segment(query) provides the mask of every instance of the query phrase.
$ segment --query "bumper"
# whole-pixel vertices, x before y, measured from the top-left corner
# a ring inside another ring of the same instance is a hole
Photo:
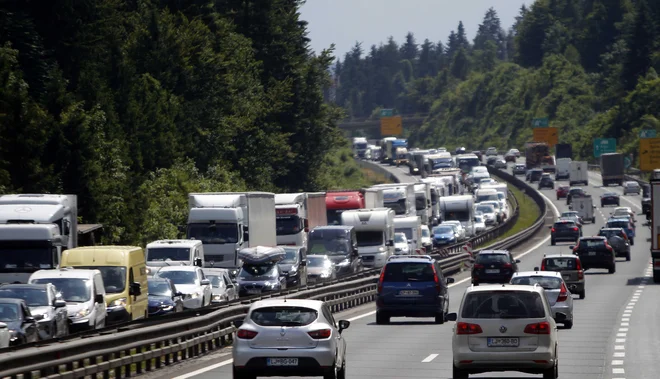
[[[248,346],[246,341],[237,339],[234,345],[233,352],[233,364],[236,369],[243,372],[250,372],[259,376],[273,376],[284,375],[287,371],[299,376],[302,374],[318,376],[329,370],[333,367],[335,360],[335,350],[330,343],[319,343],[314,349],[291,349],[287,350],[269,349],[253,349]],[[267,365],[267,358],[298,358],[298,366],[292,367],[275,367]]]
[[[89,318],[73,319],[69,318],[69,333],[76,333],[84,331],[92,330],[93,326],[90,319]]]
[[[472,276],[472,283],[475,284],[485,283],[494,284],[502,284],[509,283],[513,274],[508,274],[506,275],[484,275]]]
[[[551,238],[552,240],[557,241],[564,241],[573,242],[577,241],[580,237],[580,235],[579,234],[575,234],[573,235],[552,235]]]
[[[444,312],[442,304],[439,300],[437,303],[431,304],[382,304],[384,303],[377,298],[377,311],[385,313],[391,317],[433,317]]]
[[[367,254],[361,255],[363,264],[364,267],[375,268],[380,268],[384,266],[387,260],[386,253],[380,254]]]
[[[573,309],[565,303],[560,303],[562,304],[556,304],[550,308],[555,316],[556,316],[557,312],[560,312],[566,314],[568,322],[573,320]]]
[[[601,202],[601,206],[610,205],[620,205],[620,201],[614,200],[604,200],[602,201]]]
[[[112,308],[107,308],[106,325],[112,324],[116,323],[127,322],[131,320],[131,316],[128,312],[125,307],[116,307]]]
[[[517,371],[529,373],[539,373],[543,370],[550,368],[554,366],[555,358],[554,352],[547,347],[539,346],[535,351],[529,352],[521,351],[515,352],[473,352],[466,347],[462,347],[458,349],[454,348],[453,361],[454,365],[458,368],[467,370],[471,373],[477,373],[495,371]]]
[[[194,309],[201,308],[203,305],[203,298],[201,297],[200,297],[192,299],[190,298],[183,301],[184,308],[189,309]]]
[[[568,289],[572,294],[580,293],[580,292],[584,291],[585,287],[585,283],[584,282],[580,282],[574,283],[566,282]]]
[[[588,269],[593,268],[608,269],[615,266],[615,262],[610,259],[589,259],[588,257],[580,256],[579,255],[583,268]]]

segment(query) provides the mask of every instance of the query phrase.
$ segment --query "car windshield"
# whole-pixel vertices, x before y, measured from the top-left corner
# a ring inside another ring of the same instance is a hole
[[[558,222],[554,224],[554,228],[559,229],[568,229],[572,228],[576,226],[575,223],[571,222]]]
[[[308,325],[315,321],[318,317],[318,312],[313,309],[301,307],[287,306],[278,306],[276,307],[266,307],[253,310],[250,315],[250,320],[256,324],[262,326],[276,327],[291,326],[303,326]]]
[[[613,228],[617,228],[628,229],[629,227],[629,223],[626,221],[609,221],[607,224],[608,227]]]
[[[430,230],[426,228],[423,228],[422,231],[422,236],[425,237],[430,237]]]
[[[484,222],[483,221],[483,217],[480,215],[476,215],[475,218],[475,222],[480,223]]]
[[[190,261],[191,257],[191,248],[169,247],[164,247],[162,248],[148,248],[146,253],[147,257],[147,261],[164,261],[168,260],[177,261]]]
[[[223,286],[224,281],[223,277],[218,275],[205,275],[206,279],[208,279],[210,282],[212,288],[219,288]]]
[[[292,248],[284,247],[283,249],[284,249],[286,254],[283,260],[280,261],[280,263],[293,264],[297,263],[299,254],[298,253],[299,250],[296,248]]]
[[[170,279],[174,285],[192,285],[196,284],[197,276],[196,272],[190,271],[162,271],[157,273],[157,277]]]
[[[566,258],[547,258],[543,261],[545,270],[550,271],[577,270],[576,259],[574,258],[568,257]]]
[[[0,322],[11,322],[19,320],[19,309],[17,304],[4,303],[0,303]]]
[[[434,234],[447,234],[454,233],[454,228],[450,226],[441,226],[434,228],[433,231]]]
[[[327,267],[331,266],[332,262],[322,257],[320,257],[308,256],[307,259],[308,263],[308,267]]]
[[[615,197],[619,195],[617,193],[609,192],[604,194],[601,196],[606,197],[615,196]]]
[[[533,285],[537,284],[546,290],[555,290],[561,288],[562,280],[556,277],[542,276],[520,276],[511,279],[511,284],[518,285]]]
[[[510,257],[506,254],[482,254],[477,255],[476,259],[476,263],[487,265],[487,264],[500,263],[511,263]]]
[[[349,239],[350,235],[346,230],[342,229],[330,230],[332,229],[322,230],[317,229],[310,232],[308,244],[308,250],[310,254],[329,255],[346,255],[350,248],[350,243]]]
[[[60,293],[64,301],[69,302],[86,302],[90,300],[91,296],[91,288],[92,284],[90,280],[75,278],[40,278],[38,279],[29,280],[31,284],[43,284],[52,283]]]
[[[577,212],[563,212],[560,217],[561,218],[571,218],[578,217],[578,216]]]
[[[271,263],[267,264],[244,264],[238,277],[245,279],[250,278],[252,279],[257,277],[272,278],[276,277],[278,273],[276,269],[277,265]]]
[[[96,269],[100,271],[102,276],[106,293],[110,294],[123,292],[126,286],[126,267],[114,266],[82,266],[75,268],[84,269]]]
[[[407,241],[404,234],[396,233],[395,236],[395,243],[407,243]]]
[[[476,208],[476,210],[484,213],[494,213],[495,211],[494,207],[491,205],[478,205]]]
[[[50,306],[48,295],[46,289],[36,288],[0,288],[0,298],[6,298],[21,299],[25,301],[29,307],[46,306]]]
[[[426,262],[416,263],[418,262],[402,262],[398,263],[391,263],[387,264],[384,270],[383,282],[406,282],[410,281],[417,282],[433,282],[435,279],[433,264]]]
[[[579,248],[582,249],[600,248],[604,248],[605,246],[605,240],[599,239],[587,239],[583,240],[580,240],[579,244]]]
[[[619,229],[601,229],[598,235],[601,236],[607,237],[608,239],[612,237],[621,237],[622,239],[622,231]]]
[[[525,291],[477,291],[468,294],[465,298],[461,315],[462,318],[483,319],[491,319],[544,318],[545,312],[542,299],[537,292]]]
[[[276,221],[276,235],[293,235],[301,232],[302,229],[301,220],[298,216],[277,216]]]
[[[358,247],[380,246],[384,244],[384,236],[382,231],[358,231],[356,233],[357,239],[357,243]]]
[[[166,281],[160,280],[156,281],[148,280],[148,290],[149,295],[160,296],[172,296],[170,285]]]
[[[628,187],[634,188],[638,188],[639,186],[640,185],[636,182],[627,182],[626,185]]]
[[[202,241],[203,244],[221,244],[234,243],[238,242],[238,228],[237,224],[229,223],[217,223],[213,224],[203,223],[197,224],[188,224],[188,232],[187,237]]]

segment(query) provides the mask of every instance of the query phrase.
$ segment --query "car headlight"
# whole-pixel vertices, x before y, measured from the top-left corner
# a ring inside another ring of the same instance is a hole
[[[169,311],[173,309],[173,306],[171,305],[165,304],[161,304],[160,308],[165,311]]]
[[[385,248],[381,246],[381,247],[378,248],[378,251],[381,252],[385,252]]]
[[[194,299],[198,298],[200,297],[200,293],[199,292],[195,292],[191,294],[191,298]]]
[[[292,267],[290,271],[288,273],[289,276],[295,276],[297,273],[298,267]]]
[[[345,259],[343,260],[336,265],[338,266],[345,266],[350,264],[350,260],[349,259]]]
[[[111,302],[109,306],[112,307],[126,307],[127,302],[127,298],[120,298]]]
[[[329,271],[325,271],[323,272],[322,272],[320,276],[322,277],[320,278],[329,278],[331,276],[331,272]]]
[[[218,300],[222,300],[221,295],[217,294],[213,295],[213,300],[220,301]]]
[[[82,318],[87,316],[90,314],[90,310],[88,308],[84,308],[75,313],[74,316],[76,318]]]
[[[18,338],[18,332],[19,331],[10,329],[9,331],[10,333],[10,342],[13,342],[17,340]]]

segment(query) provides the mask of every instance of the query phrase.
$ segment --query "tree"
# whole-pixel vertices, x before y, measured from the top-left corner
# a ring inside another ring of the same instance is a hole
[[[554,19],[550,12],[547,2],[543,0],[540,0],[535,2],[518,27],[515,39],[516,49],[515,61],[525,67],[537,67],[541,65],[545,53],[543,47],[546,41],[546,33],[550,27],[554,24]]]
[[[466,80],[469,70],[469,62],[467,53],[464,48],[460,48],[454,57],[451,67],[450,71],[452,76],[458,79],[462,80]]]
[[[409,61],[413,61],[417,58],[418,54],[418,47],[413,33],[409,32],[405,38],[405,43],[401,47],[401,58]]]
[[[623,68],[622,77],[626,89],[631,90],[636,86],[639,77],[645,75],[647,71],[651,66],[651,56],[658,37],[660,37],[660,31],[657,26],[657,19],[653,18],[652,8],[648,4],[647,0],[637,0],[634,22],[632,28],[628,34],[626,39],[627,41],[628,51]]]
[[[474,49],[479,50],[485,50],[487,41],[491,41],[495,43],[497,54],[497,58],[501,60],[506,60],[507,56],[505,34],[501,26],[500,20],[495,9],[491,7],[485,14],[483,22],[479,25],[477,33],[474,40]]]

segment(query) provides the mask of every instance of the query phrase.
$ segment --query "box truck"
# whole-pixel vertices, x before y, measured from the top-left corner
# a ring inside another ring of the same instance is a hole
[[[276,233],[277,245],[306,246],[307,242],[307,235],[310,230],[317,226],[327,225],[326,200],[326,195],[322,191],[317,193],[293,193],[275,194],[276,226]]]

